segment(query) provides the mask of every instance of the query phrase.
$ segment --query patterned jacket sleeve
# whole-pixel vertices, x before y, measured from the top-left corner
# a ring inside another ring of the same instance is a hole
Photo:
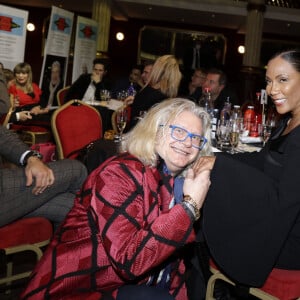
[[[144,168],[141,163],[111,163],[97,175],[95,196],[90,205],[95,209],[98,218],[99,228],[104,247],[114,265],[122,277],[132,280],[146,273],[167,260],[175,251],[186,243],[194,240],[193,225],[189,217],[181,205],[176,205],[169,211],[168,206],[172,197],[172,187],[165,184],[159,184],[160,180],[157,170],[152,168]]]
[[[16,164],[18,164],[22,154],[26,151],[29,150],[28,146],[20,140],[16,134],[10,131],[2,126],[0,126],[0,155],[4,156],[6,159]]]

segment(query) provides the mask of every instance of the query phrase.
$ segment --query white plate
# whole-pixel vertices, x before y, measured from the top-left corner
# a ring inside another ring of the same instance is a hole
[[[262,137],[256,137],[244,136],[240,136],[240,140],[241,142],[246,144],[251,143],[261,143],[262,141]]]

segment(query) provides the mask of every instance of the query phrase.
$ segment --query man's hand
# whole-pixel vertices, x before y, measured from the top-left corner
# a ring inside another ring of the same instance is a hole
[[[37,195],[43,192],[46,188],[51,186],[54,182],[54,175],[52,170],[42,162],[39,158],[33,156],[28,158],[27,163],[25,170],[26,180],[26,186],[31,186],[33,182],[34,178],[35,180],[35,185],[32,191],[33,194]]]
[[[92,82],[93,80],[96,84],[99,83],[102,79],[102,75],[97,73],[94,71],[93,71],[91,76]]]

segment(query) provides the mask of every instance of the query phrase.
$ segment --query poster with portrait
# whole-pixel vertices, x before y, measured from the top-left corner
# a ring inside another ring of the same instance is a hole
[[[15,66],[17,64],[24,61],[25,46],[26,40],[26,28],[28,17],[28,11],[18,9],[3,5],[0,5],[0,60],[5,68],[13,69]]]
[[[91,73],[93,64],[92,65],[93,60],[96,56],[97,48],[96,50],[97,45],[98,25],[97,21],[79,16],[78,15],[76,29],[76,34],[74,52],[73,68],[72,77],[72,82],[74,82],[81,74],[86,73]]]
[[[54,105],[56,100],[55,97],[59,87],[61,88],[65,86],[66,77],[71,38],[74,14],[73,13],[57,7],[53,6],[52,7],[47,37],[45,44],[43,63],[40,80],[40,86],[44,93],[49,93],[48,105]],[[47,87],[50,91],[44,91]],[[55,82],[50,83],[55,79]]]

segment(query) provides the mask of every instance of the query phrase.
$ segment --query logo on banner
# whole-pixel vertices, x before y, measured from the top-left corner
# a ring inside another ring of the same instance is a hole
[[[80,28],[80,31],[84,37],[89,39],[94,35],[96,34],[96,30],[94,30],[92,26],[85,25],[81,30]],[[79,35],[81,38],[82,36],[80,36],[81,34]]]
[[[14,19],[10,16],[0,15],[0,30],[5,31],[8,33],[11,33],[15,35],[20,35],[21,37],[22,33],[23,20],[22,18],[14,17]]]
[[[55,31],[63,31],[65,33],[70,34],[70,24],[72,23],[71,20],[65,17],[60,16],[56,14],[55,14],[53,18],[52,30]]]

